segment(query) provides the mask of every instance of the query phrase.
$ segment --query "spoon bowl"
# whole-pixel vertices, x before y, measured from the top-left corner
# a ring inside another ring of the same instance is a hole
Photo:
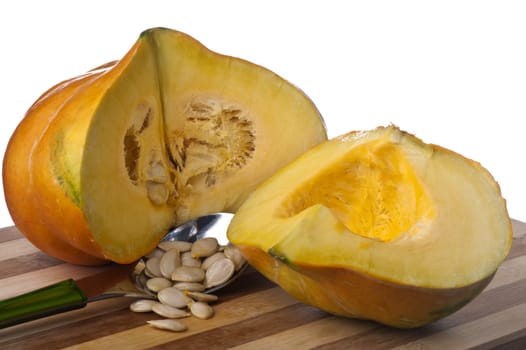
[[[224,246],[230,244],[227,237],[227,229],[230,222],[234,215],[230,213],[215,213],[195,218],[173,228],[165,235],[161,241],[183,241],[192,243],[200,239],[211,237],[217,239],[219,245]],[[155,299],[156,294],[150,291],[146,286],[149,277],[145,273],[145,269],[135,269],[132,275],[132,279],[138,289]],[[239,277],[249,264],[245,261],[242,266],[235,271],[231,278],[221,284],[205,289],[204,293],[213,293],[223,288],[231,283]],[[139,263],[139,265],[145,263],[145,257]]]
[[[168,232],[162,240],[163,241],[183,241],[194,242],[199,239],[207,237],[215,237],[220,245],[227,245],[229,242],[227,236],[227,229],[230,222],[234,215],[230,213],[215,213],[193,219],[174,228]]]

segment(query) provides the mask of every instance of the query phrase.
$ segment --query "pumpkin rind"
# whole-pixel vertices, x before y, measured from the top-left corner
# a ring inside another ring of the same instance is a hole
[[[49,226],[44,216],[55,216],[55,222],[65,220],[57,206],[48,207],[45,200],[41,201],[40,195],[43,190],[56,184],[52,183],[43,188],[38,184],[37,176],[33,175],[35,167],[34,151],[50,123],[57,117],[56,111],[77,91],[94,79],[104,73],[105,68],[93,70],[86,74],[60,83],[47,91],[35,102],[19,125],[9,141],[3,162],[3,180],[6,202],[10,213],[19,230],[24,233],[29,240],[39,248],[60,259],[74,263],[96,265],[106,262],[97,251],[87,252],[73,246],[66,240],[55,233],[54,228]],[[42,169],[38,169],[42,173],[50,169],[46,166]],[[61,196],[63,192],[59,191],[56,195]]]

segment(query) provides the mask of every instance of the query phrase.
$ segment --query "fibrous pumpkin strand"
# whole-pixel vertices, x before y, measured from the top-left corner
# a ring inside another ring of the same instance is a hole
[[[376,240],[388,242],[402,235],[411,234],[412,227],[434,215],[434,210],[427,195],[420,182],[415,176],[408,161],[402,153],[397,149],[395,144],[378,145],[373,142],[356,147],[352,156],[343,157],[341,161],[320,173],[313,181],[298,189],[283,202],[283,210],[288,216],[292,216],[315,204],[320,203],[331,209],[334,213],[348,229],[357,234]]]
[[[125,163],[129,179],[134,185],[145,187],[149,199],[153,205],[184,205],[184,198],[189,197],[191,193],[217,185],[221,178],[228,175],[232,170],[243,168],[252,157],[255,151],[255,130],[250,115],[240,106],[222,101],[219,97],[204,95],[190,98],[186,103],[180,115],[174,116],[168,115],[160,116],[154,113],[154,109],[145,103],[139,103],[130,119],[131,123],[123,139]],[[152,132],[164,133],[164,149],[157,149],[150,142]],[[157,130],[147,131],[155,125],[154,118],[162,118],[158,121],[163,125]]]
[[[170,157],[175,160],[175,168],[180,168],[180,177],[185,184],[191,179],[195,179],[202,174],[205,185],[214,185],[214,181],[207,181],[207,177],[223,175],[233,168],[240,168],[251,158],[255,149],[255,131],[249,115],[242,108],[224,103],[217,97],[202,96],[193,98],[187,102],[183,112],[183,125],[174,132],[168,131]]]

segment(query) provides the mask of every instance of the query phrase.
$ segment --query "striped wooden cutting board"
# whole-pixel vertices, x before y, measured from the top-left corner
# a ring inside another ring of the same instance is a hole
[[[471,303],[456,313],[429,326],[414,330],[398,330],[382,326],[373,322],[338,318],[314,308],[300,304],[252,269],[248,269],[238,281],[219,293],[220,300],[215,306],[216,315],[211,320],[184,319],[190,330],[183,333],[175,333],[154,329],[145,324],[146,320],[156,318],[153,314],[136,314],[127,310],[131,298],[117,298],[91,303],[83,309],[0,330],[0,349],[164,349],[289,349],[454,349],[477,348],[526,349],[526,223],[513,220],[514,236],[512,250],[489,286]],[[75,266],[50,258],[31,245],[14,227],[0,229],[0,300],[68,278],[86,276],[96,273],[100,269]]]

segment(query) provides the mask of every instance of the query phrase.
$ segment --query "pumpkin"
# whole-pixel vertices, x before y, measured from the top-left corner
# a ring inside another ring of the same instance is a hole
[[[15,225],[34,244],[49,255],[75,264],[94,265],[107,262],[130,263],[149,252],[170,228],[194,217],[218,211],[234,212],[256,186],[280,168],[313,146],[327,139],[325,126],[317,108],[302,91],[269,70],[244,60],[215,53],[184,33],[164,28],[145,30],[122,59],[58,84],[42,95],[28,111],[9,141],[3,163],[3,181],[6,201]]]
[[[228,236],[253,266],[297,299],[336,315],[374,320],[387,325],[402,328],[411,328],[426,325],[457,310],[470,301],[484,289],[507,254],[512,242],[511,223],[498,185],[489,172],[478,163],[443,147],[428,144],[393,125],[366,131],[349,133],[322,143],[304,154],[268,179],[254,191],[237,212],[228,229]]]

